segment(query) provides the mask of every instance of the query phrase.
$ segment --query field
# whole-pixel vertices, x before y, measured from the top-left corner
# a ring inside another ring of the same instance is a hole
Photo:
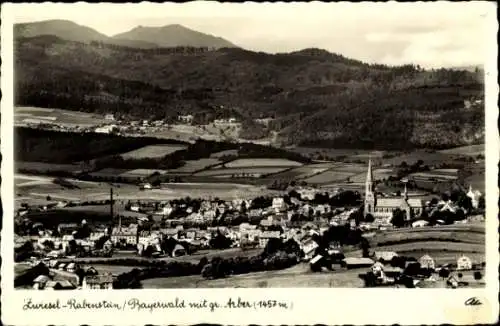
[[[355,174],[351,172],[346,172],[333,170],[329,170],[324,172],[305,179],[303,180],[310,184],[323,184],[335,182],[340,181],[346,181],[347,179]]]
[[[32,107],[16,107],[14,113],[14,121],[16,125],[26,125],[30,123],[45,123],[63,125],[76,125],[88,127],[110,122],[99,116],[76,111],[70,111],[59,109],[51,109]]]
[[[445,154],[459,155],[472,156],[484,155],[485,153],[485,144],[479,144],[477,145],[473,145],[465,146],[449,149],[439,151],[440,153]]]
[[[485,193],[486,189],[485,183],[486,181],[484,172],[480,173],[476,173],[470,176],[465,179],[465,183],[466,185],[470,185],[472,186],[474,190],[478,190],[482,192],[483,193]]]
[[[18,171],[23,170],[41,174],[53,172],[60,172],[77,173],[81,171],[82,167],[77,164],[57,164],[38,162],[15,162],[15,169]]]
[[[157,172],[161,174],[167,173],[165,170],[141,169],[128,170],[126,169],[119,169],[107,168],[88,174],[93,177],[102,177],[106,178],[111,177],[119,177],[132,179],[136,179],[145,178]]]
[[[350,178],[364,172],[366,174],[367,167],[362,164],[338,163],[338,165],[324,172],[320,173],[308,178],[304,179],[307,183],[316,184],[326,184],[334,182],[339,182],[350,180]],[[364,182],[364,178],[362,181]]]
[[[411,174],[409,176],[415,179],[431,179],[449,181],[456,180],[458,177],[458,175],[454,175],[436,172],[432,171],[433,172],[419,172]]]
[[[273,158],[269,159],[263,158],[255,158],[251,159],[239,159],[226,163],[225,166],[229,168],[255,167],[290,167],[301,166],[301,163],[285,159],[277,159]]]
[[[256,167],[254,168],[250,167],[245,168],[215,168],[199,172],[193,175],[196,176],[212,177],[221,178],[244,177],[252,177],[254,178],[276,173],[283,171],[287,169],[286,167]]]
[[[373,175],[374,180],[380,180],[387,179],[391,176],[395,176],[396,174],[394,170],[389,168],[381,168],[377,169],[373,169],[372,173]],[[351,177],[350,176],[350,181],[355,182],[365,182],[366,178],[366,171],[361,173],[360,173]]]
[[[372,251],[394,251],[401,255],[414,257],[418,259],[425,254],[431,255],[435,260],[437,264],[456,263],[457,258],[463,254],[467,255],[475,263],[480,263],[485,261],[485,231],[484,224],[466,224],[462,225],[452,225],[436,227],[409,228],[380,232],[369,238]],[[356,257],[362,253],[358,250],[349,254]]]
[[[238,150],[234,149],[230,150],[227,150],[214,153],[210,155],[210,158],[216,158],[218,159],[224,156],[234,156],[238,155]]]
[[[293,147],[288,149],[301,154],[310,157],[314,157],[318,155],[326,156],[329,159],[347,161],[359,161],[368,162],[369,158],[376,161],[381,159],[385,156],[394,156],[398,154],[398,152],[392,151],[367,150],[361,149],[339,149],[325,148],[303,147]]]
[[[156,189],[140,191],[137,186],[128,184],[118,184],[114,183],[81,181],[75,179],[67,178],[65,180],[70,183],[77,186],[77,188],[72,189],[53,183],[54,178],[38,176],[34,177],[21,174],[16,174],[15,178],[16,188],[16,204],[27,203],[42,205],[48,204],[58,200],[77,201],[104,200],[109,199],[109,192],[112,187],[114,191],[114,198],[117,200],[166,200],[187,197],[195,198],[199,197],[206,198],[207,195],[224,199],[233,199],[239,196],[246,198],[250,198],[265,194],[272,194],[276,192],[265,188],[249,185],[230,183],[171,183],[163,184],[161,189]],[[48,195],[52,198],[48,201],[45,199]]]
[[[221,163],[218,159],[212,158],[201,158],[203,159],[185,161],[185,165],[176,169],[168,170],[169,173],[185,173],[190,174],[198,171],[203,170],[209,167],[214,166]]]
[[[384,159],[384,163],[390,164],[396,166],[400,165],[402,162],[406,162],[408,164],[413,164],[420,160],[424,161],[424,165],[430,165],[428,166],[444,163],[448,163],[456,157],[454,155],[437,152],[434,152],[422,150],[417,150],[410,153],[406,153],[401,155],[390,158]]]
[[[280,288],[303,287],[345,287],[360,288],[364,286],[363,282],[357,275],[367,270],[366,269],[350,270],[343,270],[339,268],[335,271],[331,272],[313,273],[309,270],[309,264],[300,264],[283,270],[259,272],[232,276],[223,279],[207,280],[198,275],[194,276],[149,279],[142,281],[143,288],[247,288]]]
[[[125,159],[132,159],[153,158],[160,158],[173,153],[177,151],[186,149],[188,147],[184,145],[170,145],[149,145],[120,155]]]

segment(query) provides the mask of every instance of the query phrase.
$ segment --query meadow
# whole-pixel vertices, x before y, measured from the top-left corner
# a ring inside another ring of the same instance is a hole
[[[485,153],[485,144],[479,144],[477,145],[472,145],[453,148],[439,151],[440,153],[445,154],[459,155],[472,156],[484,155]]]
[[[322,184],[335,182],[340,181],[345,181],[350,177],[354,175],[353,173],[345,172],[331,171],[327,171],[305,179],[303,180],[309,184]]]
[[[301,163],[285,159],[272,158],[266,159],[268,158],[254,158],[250,159],[238,159],[224,164],[226,167],[231,168],[256,167],[288,167],[301,166]]]
[[[186,145],[166,144],[161,144],[159,145],[150,145],[128,152],[121,154],[124,159],[132,159],[153,158],[160,158],[178,151],[186,149],[187,147]]]
[[[254,178],[276,173],[283,171],[287,169],[286,167],[245,167],[243,168],[215,168],[208,170],[202,171],[194,174],[194,176],[205,176],[221,178],[244,177],[252,177]]]
[[[58,172],[73,173],[78,173],[82,170],[82,166],[78,164],[58,164],[38,162],[25,162],[19,161],[15,163],[15,171],[25,171],[27,172],[41,174]]]
[[[212,158],[200,158],[202,159],[194,160],[187,160],[184,165],[176,169],[168,170],[168,173],[185,174],[190,174],[199,171],[203,170],[216,165],[221,164],[221,163],[218,159]]]
[[[409,153],[407,153],[397,156],[389,158],[384,159],[384,163],[389,164],[395,166],[399,166],[402,162],[406,162],[408,164],[413,164],[420,160],[424,161],[424,165],[429,165],[429,166],[438,164],[447,163],[457,157],[453,155],[437,152],[432,151],[420,150],[416,150]]]
[[[33,107],[15,107],[14,112],[14,120],[16,125],[25,125],[29,123],[45,123],[63,125],[78,125],[88,127],[110,122],[99,116],[76,111],[71,111],[60,109],[53,109]]]
[[[364,282],[357,276],[368,269],[346,270],[339,268],[332,272],[311,273],[309,264],[300,264],[283,270],[268,271],[237,275],[233,275],[224,279],[207,280],[198,275],[192,276],[164,278],[157,278],[141,281],[143,288],[281,288],[304,287],[342,287],[359,288],[364,287]]]

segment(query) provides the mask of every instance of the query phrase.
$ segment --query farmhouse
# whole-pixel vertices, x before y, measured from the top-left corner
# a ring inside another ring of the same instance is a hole
[[[66,280],[62,280],[60,281],[47,281],[44,288],[46,290],[69,290],[77,288],[70,282]]]
[[[45,285],[50,279],[48,276],[44,275],[40,275],[34,279],[33,282],[33,289],[39,290],[43,289]]]
[[[482,195],[480,191],[477,190],[475,191],[472,190],[472,186],[469,186],[469,190],[467,194],[468,197],[472,199],[471,200],[473,208],[477,209],[479,205],[479,201]]]
[[[364,216],[370,214],[375,217],[392,217],[392,214],[395,209],[400,209],[406,213],[406,219],[409,219],[413,216],[420,216],[425,205],[421,199],[413,198],[408,198],[406,186],[405,187],[404,195],[402,197],[386,198],[377,198],[373,182],[373,175],[372,171],[371,160],[369,160],[368,170],[365,185]]]
[[[259,237],[259,245],[261,248],[265,248],[270,238],[279,238],[280,236],[280,232],[278,231],[265,231],[261,233]]]
[[[464,255],[463,255],[457,259],[457,270],[471,270],[472,268],[472,262],[470,258]]]
[[[112,275],[108,274],[104,274],[100,275],[88,276],[84,277],[82,284],[82,289],[113,289],[113,279]]]
[[[376,251],[374,254],[376,260],[379,261],[383,261],[387,262],[392,260],[393,258],[398,256],[399,255],[395,252],[393,251]]]
[[[419,262],[422,268],[433,269],[435,269],[435,263],[433,258],[428,255],[423,255],[419,260]]]
[[[106,126],[98,127],[94,130],[97,133],[108,133],[108,134],[112,132],[116,127],[116,125],[104,125]]]

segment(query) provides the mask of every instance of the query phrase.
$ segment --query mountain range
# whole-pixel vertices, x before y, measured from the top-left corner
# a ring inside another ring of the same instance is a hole
[[[159,27],[148,27],[138,26],[127,32],[121,33],[110,37],[99,32],[89,27],[83,26],[67,20],[48,20],[39,22],[16,24],[14,26],[14,34],[15,38],[33,37],[45,35],[51,35],[56,36],[64,40],[86,43],[94,41],[137,48],[175,47],[180,46],[205,47],[213,48],[236,47],[234,44],[222,38],[194,31],[183,26],[175,24]]]
[[[155,119],[174,119],[179,114],[194,114],[196,122],[206,123],[216,118],[234,116],[243,121],[241,137],[253,140],[274,133],[278,145],[301,145],[330,147],[403,149],[418,147],[442,148],[480,142],[484,142],[484,106],[464,107],[464,100],[484,98],[483,70],[455,69],[426,70],[416,65],[392,66],[365,63],[323,50],[312,48],[290,53],[270,54],[245,50],[234,46],[225,46],[225,41],[197,32],[186,32],[184,27],[176,25],[158,28],[139,27],[111,39],[91,29],[70,23],[68,29],[60,28],[56,29],[42,28],[37,30],[26,24],[16,26],[15,42],[16,104],[103,113],[112,112],[118,115]],[[254,121],[258,118],[272,118],[267,127]]]

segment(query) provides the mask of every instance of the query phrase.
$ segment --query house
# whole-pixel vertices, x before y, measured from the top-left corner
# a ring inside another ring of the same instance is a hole
[[[66,280],[62,280],[60,281],[47,281],[44,287],[45,290],[72,290],[76,288],[76,286],[70,282]]]
[[[388,262],[392,260],[393,258],[398,256],[398,254],[396,252],[392,251],[375,251],[374,256],[377,261]]]
[[[114,114],[106,114],[105,116],[105,120],[115,120]]]
[[[45,286],[48,281],[50,281],[50,278],[46,275],[40,275],[34,279],[33,282],[33,289],[38,290],[42,290]]]
[[[383,273],[388,277],[396,278],[398,277],[403,273],[403,269],[399,267],[386,266],[385,268],[384,266]]]
[[[414,228],[427,226],[429,223],[428,221],[424,220],[419,220],[414,222],[413,221],[412,226]]]
[[[313,258],[314,252],[319,246],[315,241],[309,238],[308,240],[302,242],[301,244],[302,250],[304,253],[304,259],[307,260]]]
[[[137,212],[141,211],[140,210],[140,205],[138,204],[132,204],[129,209],[132,211]]]
[[[113,279],[112,275],[108,273],[109,274],[101,274],[89,276],[85,276],[82,282],[82,289],[86,290],[87,289],[113,289]]]
[[[482,195],[483,194],[479,191],[478,190],[474,191],[473,192],[472,187],[470,184],[469,189],[467,195],[471,200],[473,208],[477,209],[479,205],[479,201]]]
[[[377,261],[371,266],[371,270],[373,274],[378,276],[382,276],[384,274],[382,274],[384,270],[384,266],[381,262]]]
[[[179,121],[186,124],[191,124],[193,120],[193,115],[189,114],[190,115],[182,115],[178,116],[178,121]]]
[[[461,255],[457,260],[457,270],[471,270],[472,268],[472,262],[470,258],[464,255]]]
[[[279,238],[280,236],[280,232],[278,231],[264,231],[260,234],[259,239],[259,244],[260,248],[265,248],[270,238]]]
[[[453,288],[457,288],[459,283],[458,282],[457,278],[453,275],[449,276],[446,282],[447,285]]]
[[[66,271],[70,273],[75,273],[78,266],[73,262],[69,263],[66,267]]]
[[[74,231],[76,231],[79,227],[80,226],[76,223],[59,223],[57,229],[58,227],[58,232],[61,234],[70,234]]]
[[[112,233],[110,239],[112,243],[116,245],[116,244],[123,243],[131,245],[136,245],[137,243],[137,229],[121,228],[122,229],[115,228]]]
[[[324,257],[321,255],[317,255],[313,257],[310,261],[310,265],[315,265],[319,264]]]
[[[421,257],[418,262],[420,263],[421,268],[434,269],[435,269],[435,263],[433,258],[428,255],[425,255]]]
[[[100,127],[95,128],[94,131],[96,133],[104,133],[108,134],[112,132],[115,128],[116,130],[116,125],[110,124],[112,125],[107,125]]]
[[[372,259],[368,258],[349,257],[344,259],[343,258],[341,265],[346,268],[348,269],[357,268],[369,267],[373,266],[374,262]]]
[[[276,212],[282,212],[286,211],[287,207],[287,205],[283,197],[274,197],[272,203],[272,209]]]
[[[176,244],[176,245],[172,251],[172,257],[177,257],[186,255],[186,249],[181,245],[180,244]]]

